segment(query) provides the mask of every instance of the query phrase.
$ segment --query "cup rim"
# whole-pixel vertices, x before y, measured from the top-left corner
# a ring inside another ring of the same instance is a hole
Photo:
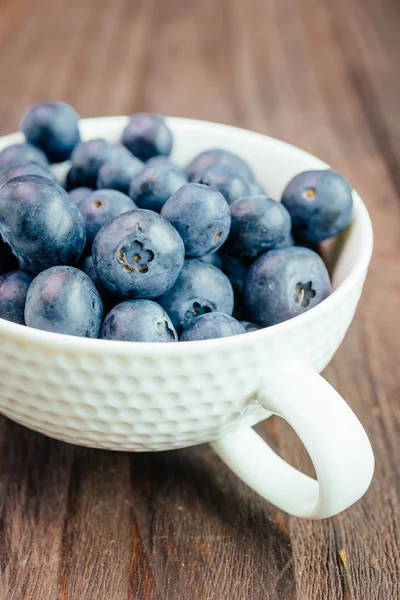
[[[103,348],[109,353],[116,354],[129,351],[137,355],[139,350],[141,355],[158,354],[166,357],[184,353],[203,352],[210,348],[223,352],[227,346],[256,342],[264,336],[266,341],[275,335],[279,335],[288,329],[300,326],[307,327],[307,323],[335,305],[342,302],[359,281],[364,278],[371,258],[373,245],[373,232],[371,220],[367,208],[358,193],[353,189],[354,210],[353,227],[356,221],[362,225],[364,243],[348,274],[326,299],[312,309],[284,322],[241,335],[222,338],[165,344],[157,344],[149,342],[141,342],[106,340],[73,336],[31,328],[0,318],[0,335],[6,335],[22,341],[43,345],[61,347],[66,350],[75,350],[99,351]],[[267,140],[289,154],[318,161],[320,168],[331,168],[328,164],[309,153],[295,146],[272,137],[245,129],[209,121],[176,117],[168,117],[167,122],[173,129],[191,126],[198,127],[211,126],[223,132],[249,139]],[[94,137],[87,132],[94,127],[104,125],[115,128],[123,127],[129,118],[125,116],[82,118],[80,125],[84,140]],[[24,136],[19,132],[0,137],[0,149],[12,144],[24,142]]]

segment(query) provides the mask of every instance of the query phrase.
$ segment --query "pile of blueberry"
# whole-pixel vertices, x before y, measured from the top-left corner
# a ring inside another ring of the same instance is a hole
[[[184,169],[170,161],[173,137],[163,117],[155,114],[136,114],[131,117],[119,144],[100,139],[80,141],[79,117],[69,105],[59,102],[41,102],[30,107],[20,124],[27,141],[7,147],[0,154],[0,317],[29,327],[76,336],[130,341],[163,342],[189,341],[237,335],[279,323],[310,310],[329,295],[331,287],[328,271],[318,252],[318,244],[347,228],[353,216],[352,190],[347,181],[333,170],[306,171],[291,179],[278,203],[270,198],[242,157],[223,149],[208,149],[191,160]],[[50,164],[71,160],[64,188],[50,170]]]

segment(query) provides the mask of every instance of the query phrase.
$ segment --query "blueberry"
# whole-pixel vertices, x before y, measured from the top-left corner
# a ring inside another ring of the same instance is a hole
[[[69,159],[73,150],[80,140],[80,134],[78,126],[79,120],[79,115],[67,104],[63,102],[53,101],[48,102],[39,102],[30,107],[21,120],[21,128],[27,140],[44,151],[50,162],[56,163],[65,161]]]
[[[67,189],[71,189],[82,186],[96,188],[98,175],[100,169],[106,162],[117,159],[122,159],[130,155],[125,148],[119,144],[112,144],[101,138],[79,143],[74,150],[71,157],[72,165],[67,177]]]
[[[186,166],[185,172],[187,177],[190,182],[194,180],[194,178],[201,177],[207,170],[217,165],[224,165],[231,168],[232,171],[242,176],[248,180],[253,180],[254,176],[251,167],[239,156],[229,151],[220,149],[211,149],[202,152],[193,158],[191,162]]]
[[[116,190],[110,190],[102,189],[93,192],[80,201],[78,207],[83,216],[86,229],[87,242],[86,247],[90,249],[94,239],[100,229],[113,218],[136,207],[134,202],[126,195]]]
[[[222,268],[223,272],[227,275],[230,280],[235,291],[241,293],[243,289],[244,281],[251,263],[251,259],[240,259],[232,256],[227,253],[223,253],[222,258]]]
[[[219,312],[213,312],[208,314],[204,314],[193,320],[184,330],[180,339],[185,342],[190,341],[212,339],[239,335],[245,333],[245,329],[237,320],[230,316]]]
[[[11,249],[9,245],[3,241],[0,236],[0,275],[7,272],[18,268],[18,258],[13,254]]]
[[[176,230],[166,220],[156,213],[151,211],[138,209],[124,213],[113,219],[100,230],[93,243],[93,261],[97,274],[106,288],[113,293],[122,295],[126,298],[152,298],[163,294],[173,286],[181,270],[184,259],[184,246],[182,240]]]
[[[115,189],[128,195],[132,178],[144,168],[144,163],[132,155],[127,156],[109,161],[103,164],[99,171],[97,179],[97,188],[102,189]]]
[[[234,301],[232,287],[227,277],[217,268],[198,260],[186,260],[175,284],[169,291],[157,300],[169,315],[176,329],[179,333],[194,319],[200,315],[210,312],[222,312],[226,314],[232,314]]]
[[[15,177],[26,175],[38,175],[45,178],[55,181],[55,177],[53,173],[46,167],[39,163],[31,162],[26,162],[28,163],[15,164],[0,170],[0,186],[4,183]]]
[[[0,169],[8,167],[12,165],[20,164],[30,162],[35,162],[47,167],[49,166],[49,162],[44,152],[35,146],[27,142],[26,143],[14,144],[3,149],[0,153]]]
[[[336,235],[342,231],[350,224],[353,214],[353,207],[352,190],[347,180],[333,170],[315,170],[301,173],[293,178],[286,187],[282,196],[282,202],[291,214],[294,236],[305,242],[317,243]]]
[[[236,172],[229,166],[222,164],[217,164],[203,173],[192,178],[193,183],[198,183],[207,185],[221,193],[229,204],[240,197],[249,195],[251,192],[251,183],[247,178]]]
[[[160,156],[155,156],[149,159],[146,163],[147,166],[153,166],[153,167],[161,165],[169,167],[172,170],[186,179],[183,169],[175,163],[167,156],[158,155]]]
[[[25,308],[25,322],[27,326],[47,331],[75,336],[98,338],[103,315],[103,307],[101,298],[93,283],[87,275],[74,267],[62,266],[57,266],[46,270],[36,276],[29,288]]]
[[[94,189],[87,187],[78,187],[74,189],[73,189],[69,192],[69,196],[72,201],[79,207],[80,202],[93,193]]]
[[[103,306],[105,311],[110,309],[116,304],[121,301],[121,298],[110,293],[104,286],[97,275],[96,271],[93,264],[93,259],[91,255],[81,260],[78,266],[92,281],[100,295],[103,302]]]
[[[222,269],[222,259],[221,255],[217,252],[212,252],[214,253],[208,254],[200,258],[201,261],[212,265],[220,269]]]
[[[266,195],[266,192],[264,187],[259,181],[255,180],[249,182],[250,190],[250,191],[249,195]]]
[[[55,265],[62,264],[74,264],[79,258],[85,245],[86,238],[83,219],[81,214],[64,189],[56,183],[42,177],[33,175],[27,175],[12,179],[1,186],[0,191],[0,231],[3,238],[11,247],[14,253],[18,258],[22,259],[29,270],[36,273]]]
[[[261,329],[261,327],[251,322],[243,320],[240,321],[241,324],[244,328],[246,333],[248,333]]]
[[[0,276],[0,318],[24,325],[24,311],[28,289],[35,276],[22,270],[17,270],[6,273]]]
[[[159,155],[168,156],[171,151],[173,143],[172,133],[166,124],[164,118],[158,114],[146,113],[137,113],[131,117],[123,133],[122,142],[129,150],[133,155],[144,161]]]
[[[185,177],[177,173],[166,165],[146,165],[144,169],[132,178],[129,194],[130,196],[140,208],[152,210],[159,213],[166,201],[180,188],[187,183]]]
[[[249,196],[238,199],[230,205],[232,221],[231,229],[226,248],[232,256],[254,258],[265,251],[272,249],[280,245],[289,237],[291,229],[291,221],[289,213],[281,203],[276,202],[265,196]]]
[[[217,191],[207,186],[199,184],[186,184],[179,189],[163,206],[161,213],[177,230],[181,236],[185,245],[186,257],[201,257],[216,250],[222,246],[228,237],[231,221],[229,206],[223,196]]]
[[[250,267],[245,282],[245,299],[251,320],[258,324],[265,326],[273,325],[292,318],[309,310],[318,304],[330,294],[331,284],[326,266],[318,254],[306,248],[298,247],[292,247],[284,250],[272,250],[259,257]]]
[[[100,336],[104,339],[128,341],[162,343],[178,341],[178,337],[175,329],[169,317],[162,307],[154,301],[140,299],[123,302],[117,305],[109,312],[104,321]]]

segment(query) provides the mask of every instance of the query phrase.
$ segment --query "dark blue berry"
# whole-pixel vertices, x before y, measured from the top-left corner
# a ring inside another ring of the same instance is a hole
[[[249,267],[251,263],[251,259],[244,259],[237,258],[232,256],[227,253],[222,253],[222,268],[223,272],[227,275],[231,282],[234,289],[238,292],[242,292],[245,278],[247,274]]]
[[[129,155],[126,149],[119,144],[112,144],[101,138],[79,143],[74,150],[71,157],[72,165],[67,177],[67,189],[71,189],[82,186],[96,188],[98,175],[100,169],[106,162],[117,159],[122,159]]]
[[[27,140],[44,151],[50,162],[55,163],[62,162],[69,159],[73,150],[80,140],[79,123],[79,115],[66,103],[54,101],[48,102],[39,102],[30,107],[21,120],[21,128]]]
[[[229,167],[234,172],[242,176],[248,180],[253,180],[254,176],[251,167],[239,156],[229,151],[221,149],[211,149],[202,152],[193,158],[187,166],[185,170],[186,175],[189,181],[193,181],[195,178],[200,177],[211,168],[219,165],[223,165]]]
[[[184,245],[179,235],[169,222],[156,213],[148,210],[134,210],[120,215],[112,220],[99,231],[93,243],[93,262],[97,273],[104,286],[114,294],[119,294],[127,298],[153,298],[164,293],[173,286],[181,270],[184,259]]]
[[[11,249],[9,245],[3,241],[0,236],[0,275],[7,272],[18,268],[18,258],[13,254]]]
[[[84,187],[79,187],[74,189],[73,189],[69,192],[69,196],[72,201],[79,207],[80,202],[93,193],[94,190],[92,188]]]
[[[181,336],[180,340],[184,342],[191,341],[211,339],[226,337],[238,335],[245,333],[244,327],[235,318],[219,312],[213,312],[208,314],[204,314],[193,320],[184,330]]]
[[[198,183],[207,185],[221,193],[230,205],[237,198],[251,194],[251,182],[245,177],[228,166],[223,164],[217,164],[206,171],[202,174],[196,176],[192,179],[193,183]]]
[[[126,156],[109,161],[103,164],[99,171],[97,179],[97,188],[102,189],[114,189],[124,193],[128,194],[133,177],[143,169],[144,163],[137,158],[131,155]]]
[[[243,320],[240,321],[241,324],[244,328],[246,333],[249,333],[261,329],[261,327],[251,322]]]
[[[169,317],[162,307],[154,301],[140,299],[123,302],[117,305],[109,312],[104,321],[101,332],[100,337],[104,339],[128,341],[160,343],[177,342],[178,338],[176,331]]]
[[[4,183],[15,177],[27,175],[37,175],[55,181],[55,177],[53,173],[46,167],[39,163],[29,162],[30,163],[15,164],[0,170],[0,186]]]
[[[65,266],[56,266],[42,272],[34,279],[29,289],[25,309],[25,322],[27,326],[42,330],[76,336],[98,338],[103,315],[102,301],[98,292],[89,277],[84,273],[76,268]]]
[[[28,270],[36,273],[55,265],[64,264],[75,264],[79,258],[85,245],[86,239],[83,217],[64,189],[56,183],[39,176],[28,175],[15,178],[0,186],[0,231],[3,238],[11,247],[15,255],[23,260]]]
[[[245,282],[245,299],[250,318],[255,323],[265,326],[273,325],[292,318],[309,310],[318,304],[330,294],[331,284],[326,266],[318,254],[306,248],[298,247],[292,247],[284,250],[272,250],[259,257],[250,267]]]
[[[200,258],[201,261],[212,265],[220,269],[222,269],[222,259],[221,255],[217,252],[214,252],[201,257]]]
[[[183,169],[175,163],[167,156],[158,155],[160,156],[155,156],[149,159],[146,163],[147,166],[153,166],[153,167],[161,165],[169,167],[172,170],[186,179]]]
[[[165,294],[157,299],[170,317],[176,329],[179,333],[194,319],[200,315],[210,312],[222,312],[226,314],[232,314],[234,301],[232,287],[227,277],[217,268],[198,260],[186,260],[179,276],[174,286]]]
[[[134,202],[126,195],[116,190],[110,190],[102,189],[93,192],[80,201],[78,207],[83,216],[86,230],[87,242],[86,247],[90,249],[94,239],[100,229],[113,218],[136,207]]]
[[[186,178],[166,165],[146,165],[144,169],[133,178],[131,183],[129,195],[140,208],[152,210],[159,213],[166,201],[180,188],[187,183]]]
[[[179,189],[163,206],[161,213],[177,230],[181,236],[185,245],[186,257],[201,257],[216,250],[222,246],[228,237],[231,221],[229,206],[223,196],[217,191],[207,186],[199,184],[186,184]]]
[[[158,114],[148,113],[137,113],[131,117],[123,133],[122,142],[129,150],[133,155],[144,161],[159,155],[168,156],[171,151],[173,143],[172,133],[166,124],[164,118]]]
[[[24,325],[24,311],[28,289],[35,276],[22,270],[17,270],[6,273],[0,276],[0,318]]]
[[[3,149],[0,153],[0,169],[2,169],[13,165],[31,162],[39,163],[44,166],[49,166],[49,162],[44,152],[35,146],[27,142],[26,143],[14,144]]]
[[[289,213],[281,203],[276,202],[265,196],[251,196],[238,199],[230,205],[232,221],[231,230],[225,247],[232,256],[254,258],[263,252],[278,247],[289,237],[291,229],[291,221]]]
[[[282,202],[291,215],[294,236],[304,242],[317,243],[336,235],[342,231],[350,224],[353,214],[353,207],[352,190],[347,180],[333,170],[315,170],[301,173],[293,178],[286,187],[282,196]]]

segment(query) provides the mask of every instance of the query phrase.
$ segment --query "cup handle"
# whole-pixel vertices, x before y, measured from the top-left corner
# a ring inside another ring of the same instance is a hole
[[[360,422],[347,404],[331,385],[314,371],[305,366],[299,365],[275,372],[273,376],[268,376],[265,390],[258,399],[263,408],[284,418],[294,429],[302,441],[312,460],[317,476],[316,480],[295,469],[276,454],[253,429],[247,428],[228,434],[213,442],[212,447],[224,462],[249,486],[264,498],[281,509],[297,517],[319,519],[333,516],[355,503],[368,489],[374,470],[374,457],[368,437]]]

